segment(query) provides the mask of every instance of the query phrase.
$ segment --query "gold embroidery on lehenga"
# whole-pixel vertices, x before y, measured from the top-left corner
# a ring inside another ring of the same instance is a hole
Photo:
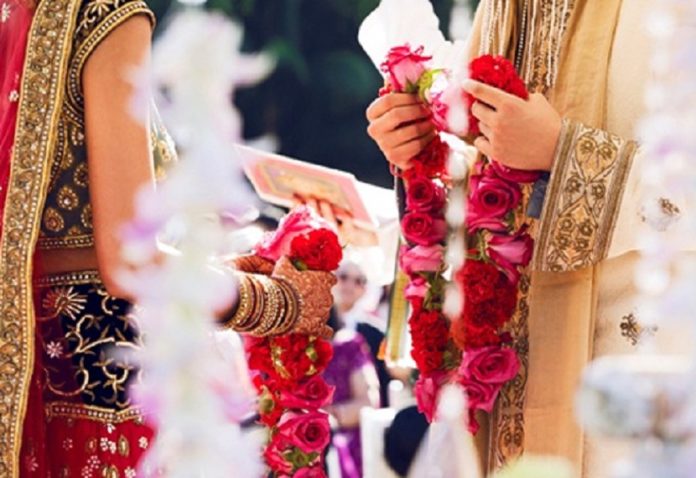
[[[576,270],[595,264],[606,256],[610,244],[609,240],[616,221],[625,183],[637,146],[634,141],[625,141],[616,135],[565,120],[557,149],[555,162],[547,192],[535,246],[534,263],[537,270],[557,272]]]
[[[0,408],[0,476],[17,477],[20,470],[19,460],[23,419],[27,404],[29,382],[33,368],[34,332],[31,279],[33,251],[40,225],[43,201],[48,183],[49,164],[56,142],[56,126],[62,98],[76,10],[80,2],[76,0],[53,0],[38,3],[29,35],[19,106],[15,144],[11,161],[11,171],[3,222],[4,226],[0,258],[0,357],[0,395],[5,406]]]

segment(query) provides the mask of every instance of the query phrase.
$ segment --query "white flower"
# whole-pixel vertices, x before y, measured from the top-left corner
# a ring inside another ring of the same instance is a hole
[[[63,442],[63,446],[64,450],[68,451],[72,449],[73,447],[73,440],[70,438],[66,438]]]
[[[19,99],[19,94],[17,90],[12,90],[9,95],[9,101],[13,103],[18,101]]]
[[[127,467],[124,472],[125,478],[135,478],[136,476],[136,470],[130,467]]]
[[[147,448],[149,444],[148,439],[145,437],[140,437],[138,443],[141,449],[147,449]]]
[[[5,3],[3,3],[1,8],[0,15],[0,21],[3,23],[7,22],[10,16],[11,10],[9,4]]]
[[[46,351],[49,356],[54,359],[60,358],[63,354],[62,343],[55,341],[51,341],[47,346]]]
[[[106,425],[107,431],[110,435],[115,430],[115,426],[111,423],[107,423]]]

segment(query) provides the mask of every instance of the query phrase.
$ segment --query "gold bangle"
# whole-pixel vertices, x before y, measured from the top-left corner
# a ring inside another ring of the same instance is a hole
[[[283,294],[286,304],[286,312],[284,315],[283,320],[279,323],[277,331],[278,334],[285,334],[292,330],[299,318],[300,314],[300,306],[299,297],[293,286],[286,279],[276,279],[277,282]]]
[[[226,328],[236,328],[241,323],[245,322],[251,314],[253,307],[253,293],[250,282],[246,276],[240,275],[238,279],[238,300],[237,309],[231,318],[225,321],[223,325]]]
[[[247,275],[250,284],[253,296],[255,298],[252,309],[245,321],[239,323],[236,330],[240,332],[249,332],[258,327],[263,317],[263,313],[265,305],[264,289],[260,279],[261,275]]]
[[[261,321],[258,327],[251,331],[252,334],[258,336],[264,336],[274,329],[274,325],[277,321],[278,317],[282,312],[282,293],[274,281],[267,277],[258,277],[263,287],[264,293],[264,298],[268,307],[264,307]]]

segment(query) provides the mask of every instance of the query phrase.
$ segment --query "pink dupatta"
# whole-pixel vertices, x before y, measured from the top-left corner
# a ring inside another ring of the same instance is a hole
[[[3,0],[0,4],[0,65],[4,65],[0,82],[0,218],[4,217],[5,201],[11,166],[12,148],[14,141],[20,92],[20,84],[26,51],[27,39],[34,11],[21,0]],[[2,233],[3,220],[0,220],[0,238]]]

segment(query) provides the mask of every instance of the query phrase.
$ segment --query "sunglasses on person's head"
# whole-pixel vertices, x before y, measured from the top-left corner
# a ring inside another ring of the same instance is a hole
[[[358,286],[364,286],[368,280],[363,276],[353,276],[346,272],[338,272],[337,275],[338,280],[342,282],[351,281]]]

